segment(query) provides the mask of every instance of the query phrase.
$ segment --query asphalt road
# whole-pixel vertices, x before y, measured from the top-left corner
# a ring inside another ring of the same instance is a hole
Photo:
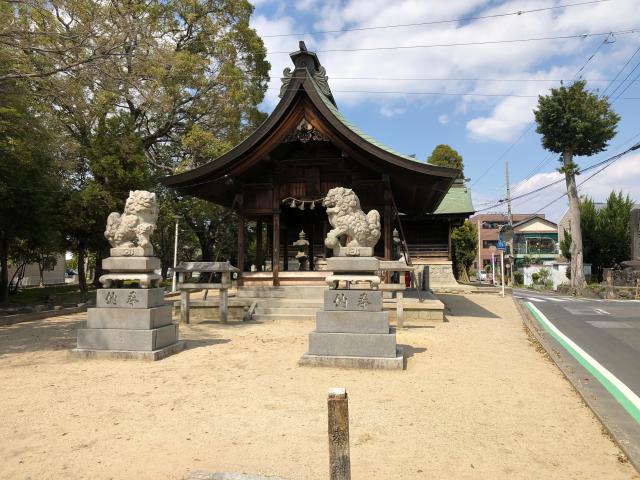
[[[521,302],[530,302],[547,317],[551,323],[614,375],[636,394],[640,397],[640,301],[610,300],[595,300],[562,296],[515,289],[512,295]]]

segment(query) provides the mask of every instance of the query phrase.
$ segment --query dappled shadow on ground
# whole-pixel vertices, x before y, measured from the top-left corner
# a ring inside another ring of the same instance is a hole
[[[76,330],[85,326],[85,322],[82,318],[75,319],[67,318],[63,319],[59,317],[54,320],[39,320],[0,327],[0,357],[11,354],[51,350],[67,350],[76,347]]]
[[[439,294],[438,297],[445,305],[445,316],[456,317],[461,316],[468,317],[491,318],[500,318],[492,312],[474,302],[469,298],[461,295],[445,294]]]
[[[221,338],[197,338],[193,339],[189,338],[190,339],[181,339],[186,341],[186,349],[189,350],[197,348],[206,347],[214,345],[229,343],[232,340]]]

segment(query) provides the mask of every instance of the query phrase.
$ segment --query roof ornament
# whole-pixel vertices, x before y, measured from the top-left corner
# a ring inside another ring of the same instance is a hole
[[[304,143],[311,141],[329,141],[328,137],[319,131],[304,117],[293,130],[289,134],[285,139],[284,142],[291,142],[298,141]]]
[[[308,73],[315,82],[320,92],[330,99],[335,106],[335,103],[329,85],[326,70],[321,64],[317,56],[314,52],[310,52],[307,48],[304,41],[299,41],[299,50],[290,54],[295,67],[293,72],[289,67],[284,69],[281,79],[282,83],[278,98],[283,98],[289,87],[292,81],[294,72],[299,69],[306,69]]]

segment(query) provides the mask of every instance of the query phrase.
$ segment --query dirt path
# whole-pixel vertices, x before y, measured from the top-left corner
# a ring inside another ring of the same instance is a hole
[[[306,349],[306,336],[313,322],[285,322],[220,326],[209,322],[180,328],[191,346],[186,352],[155,363],[71,359],[65,351],[75,344],[75,329],[82,324],[83,314],[0,328],[0,381],[3,405],[0,426],[0,478],[149,479],[180,479],[193,470],[248,472],[282,476],[291,479],[327,479],[328,471],[326,436],[326,391],[331,387],[346,387],[350,397],[352,473],[354,479],[421,479],[436,478],[469,479],[640,479],[556,368],[530,344],[511,300],[489,295],[443,296],[449,310],[449,322],[401,331],[397,336],[409,355],[407,371],[365,371],[299,368],[295,364]]]

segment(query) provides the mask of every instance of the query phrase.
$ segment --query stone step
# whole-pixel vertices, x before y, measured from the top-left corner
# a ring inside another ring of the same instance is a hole
[[[299,299],[323,299],[324,293],[326,286],[283,286],[279,287],[267,286],[262,287],[258,286],[244,286],[238,288],[236,298],[276,298]]]
[[[288,314],[281,313],[277,314],[253,314],[253,321],[275,321],[282,320],[301,321],[305,321],[309,320],[311,321],[315,320],[315,312],[313,315],[297,314]]]
[[[259,315],[262,314],[288,314],[297,315],[314,316],[317,311],[321,310],[322,306],[321,304],[316,307],[293,307],[295,306],[287,307],[273,307],[270,305],[261,305],[259,302],[254,313]]]

